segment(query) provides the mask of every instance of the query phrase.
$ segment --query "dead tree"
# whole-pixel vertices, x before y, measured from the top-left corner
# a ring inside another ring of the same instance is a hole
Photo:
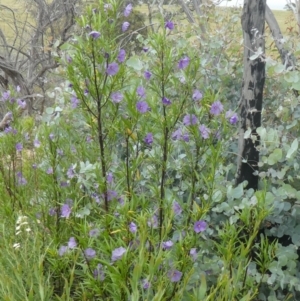
[[[272,34],[272,36],[278,51],[280,55],[281,60],[286,69],[295,70],[296,70],[296,59],[293,54],[293,53],[289,51],[284,47],[283,38],[279,25],[273,13],[267,4],[266,9],[266,21],[269,27]],[[300,94],[297,90],[293,90],[294,93],[296,97]]]
[[[243,65],[244,63],[242,93],[240,103],[240,118],[241,116],[239,135],[239,147],[236,184],[248,181],[247,188],[252,188],[257,191],[258,185],[258,172],[259,152],[258,148],[260,141],[259,136],[255,130],[261,125],[261,113],[263,101],[263,92],[265,80],[265,64],[264,57],[265,45],[264,36],[265,20],[266,0],[244,0],[243,12],[241,20],[243,32],[244,44],[244,54]],[[245,137],[245,133],[249,133],[249,135]]]
[[[4,5],[0,5],[2,13],[0,20],[8,23],[13,36],[13,38],[7,37],[7,33],[0,28],[0,85],[6,90],[9,85],[20,86],[23,94],[28,95],[32,95],[37,91],[41,93],[45,92],[45,85],[49,72],[57,68],[59,64],[57,58],[60,54],[60,48],[70,37],[70,30],[75,22],[75,6],[79,0],[55,0],[51,1],[41,0],[31,0],[26,2],[26,10],[22,17],[16,15],[13,9]],[[27,101],[29,112],[33,109],[33,99],[31,96]]]

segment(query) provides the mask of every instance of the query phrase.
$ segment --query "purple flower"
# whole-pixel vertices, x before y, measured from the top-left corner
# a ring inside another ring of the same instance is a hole
[[[190,251],[190,256],[192,257],[193,261],[196,261],[198,254],[196,248],[192,248]]]
[[[99,236],[100,232],[100,230],[96,228],[95,229],[91,229],[89,232],[89,236],[91,237],[95,237],[95,238]]]
[[[132,233],[136,233],[137,231],[137,227],[135,223],[133,222],[132,221],[129,225],[129,231]]]
[[[122,247],[119,247],[112,251],[112,255],[111,258],[112,262],[114,262],[122,258],[126,251],[126,249]]]
[[[115,62],[110,63],[107,67],[106,72],[106,73],[111,76],[115,75],[118,72],[119,68],[118,64]]]
[[[68,63],[72,63],[72,59],[67,53],[66,58],[66,59]]]
[[[223,106],[220,101],[215,101],[211,106],[210,112],[211,114],[216,116],[221,114],[221,113],[223,110]]]
[[[101,34],[99,32],[95,31],[91,31],[89,34],[89,36],[93,38],[94,39],[98,39],[99,38]]]
[[[129,28],[130,24],[129,22],[125,21],[122,25],[122,32],[124,32]]]
[[[173,140],[181,140],[182,136],[182,130],[180,129],[175,130],[172,134],[171,137]]]
[[[91,248],[87,248],[84,252],[85,256],[87,260],[93,259],[96,255],[96,251],[95,250]]]
[[[234,113],[230,118],[229,122],[231,123],[229,124],[233,124],[233,125],[237,123],[238,121],[238,117],[236,113]]]
[[[46,172],[48,174],[53,174],[53,168],[51,167],[49,167]]]
[[[180,281],[182,276],[182,272],[181,272],[177,270],[171,270],[168,274],[169,278],[171,282],[178,282]]]
[[[67,177],[70,179],[74,178],[75,174],[74,170],[75,172],[75,170],[73,165],[71,165],[68,170],[67,173]]]
[[[149,288],[151,284],[150,283],[147,279],[143,279],[142,281],[142,285],[143,289],[148,289]]]
[[[153,215],[152,218],[147,221],[148,226],[153,228],[154,229],[158,228],[158,219],[156,215]]]
[[[168,30],[173,30],[174,28],[174,23],[173,22],[169,20],[169,22],[168,20],[165,24],[165,28],[170,29]]]
[[[192,99],[195,101],[201,100],[203,97],[202,93],[198,90],[197,89],[193,91]]]
[[[162,247],[164,250],[168,250],[172,248],[173,244],[174,243],[170,240],[171,241],[162,242]]]
[[[10,97],[10,91],[4,91],[2,94],[2,99],[3,101],[7,101]]]
[[[144,141],[147,145],[151,145],[153,142],[153,134],[151,133],[147,133],[147,134],[144,139]]]
[[[179,69],[184,69],[188,66],[190,61],[189,57],[186,56],[184,57],[179,61],[178,66]]]
[[[54,216],[56,213],[56,208],[50,208],[49,210],[49,214],[50,216]]]
[[[94,278],[100,281],[104,281],[105,277],[105,274],[103,270],[103,266],[100,264],[98,264],[96,268],[93,272],[93,274]]]
[[[64,151],[61,149],[57,149],[57,151],[56,151],[58,156],[63,156],[64,155]]]
[[[197,117],[193,114],[188,114],[184,116],[183,120],[183,124],[186,126],[188,126],[195,125],[198,121]]]
[[[19,172],[17,173],[17,177],[18,185],[21,186],[26,185],[27,183],[26,179],[24,178],[21,172]]]
[[[171,138],[174,140],[182,140],[186,142],[189,142],[189,134],[187,133],[183,133],[182,129],[178,129],[176,130],[172,133]]]
[[[132,8],[133,8],[131,3],[129,4],[125,7],[124,14],[124,16],[127,17],[129,16],[132,10]]]
[[[139,86],[136,91],[138,95],[138,97],[139,95],[141,99],[144,99],[146,96],[146,92],[143,86]]]
[[[120,49],[119,53],[117,57],[117,58],[120,63],[124,62],[126,55],[126,53],[124,49]]]
[[[69,249],[73,249],[73,248],[77,247],[77,243],[74,237],[71,237],[68,242],[68,247]]]
[[[20,86],[19,85],[16,87],[16,91],[19,93],[21,90]]]
[[[110,96],[111,100],[115,103],[120,103],[123,99],[123,94],[120,92],[113,92]]]
[[[107,182],[110,184],[113,182],[113,174],[110,172],[109,172],[106,177]]]
[[[66,246],[60,246],[59,250],[58,251],[59,256],[63,256],[68,250],[68,247]]]
[[[144,73],[144,76],[146,80],[150,80],[150,79],[152,75],[153,74],[149,71],[147,69]]]
[[[67,187],[71,185],[69,183],[65,181],[61,181],[60,184],[61,187]]]
[[[147,102],[143,101],[138,101],[136,104],[136,108],[139,112],[143,114],[147,112],[149,110],[149,106],[148,106]]]
[[[26,107],[26,101],[20,100],[22,99],[17,99],[17,103],[21,109],[25,109]]]
[[[183,141],[188,142],[189,142],[189,134],[187,133],[183,133],[182,138]]]
[[[110,201],[113,199],[116,199],[118,196],[117,192],[112,190],[107,190],[107,200]]]
[[[75,109],[75,107],[76,109],[79,103],[79,101],[76,96],[73,95],[71,98],[70,103],[71,101],[71,108]]]
[[[194,230],[197,234],[198,233],[205,231],[207,227],[207,223],[204,221],[200,220],[200,221],[195,222],[194,226]]]
[[[40,146],[41,145],[39,140],[37,139],[35,139],[33,143],[34,145],[34,147],[39,148]]]
[[[89,94],[89,90],[88,89],[84,89],[84,96],[87,96]]]
[[[16,151],[22,151],[23,147],[22,143],[17,143],[15,147],[16,149]]]
[[[148,52],[149,48],[147,47],[143,47],[143,50],[146,54]]]
[[[179,203],[175,201],[173,203],[173,210],[175,215],[180,215],[182,213],[182,209]]]
[[[203,139],[207,139],[209,138],[210,130],[210,129],[206,127],[206,126],[202,124],[201,126],[200,124],[199,130],[201,135]]]
[[[71,209],[69,205],[68,204],[64,204],[63,206],[62,204],[61,211],[61,217],[69,218],[69,217],[71,213]]]
[[[168,98],[164,97],[163,96],[162,101],[163,105],[167,106],[172,104],[172,103]]]
[[[230,110],[226,112],[225,117],[225,118],[229,119],[230,124],[234,124],[233,125],[237,123],[238,121],[238,115],[234,112],[231,110]]]
[[[52,142],[53,141],[55,136],[53,133],[50,133],[49,138]]]

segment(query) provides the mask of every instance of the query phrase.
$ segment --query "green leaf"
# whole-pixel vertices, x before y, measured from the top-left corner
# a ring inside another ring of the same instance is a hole
[[[243,195],[244,193],[243,186],[244,185],[240,184],[231,191],[230,196],[231,197],[234,199],[240,199]]]
[[[286,158],[289,159],[291,158],[294,153],[298,150],[298,139],[296,138],[293,142],[290,148],[287,153]]]
[[[201,279],[201,284],[197,291],[197,296],[198,300],[203,300],[206,295],[207,287],[206,278],[204,274],[202,273],[200,277]]]
[[[269,165],[273,165],[277,163],[278,161],[282,159],[282,150],[280,149],[276,149],[269,155],[268,159],[268,163]]]
[[[132,68],[138,71],[142,70],[143,66],[142,62],[140,60],[137,56],[133,56],[127,60],[126,63],[127,66]]]
[[[46,108],[45,112],[46,110],[46,113],[50,115],[54,113],[54,109],[51,107],[47,107],[49,108]]]
[[[285,66],[281,63],[279,63],[274,67],[274,71],[279,74],[280,73],[281,73],[285,70]]]

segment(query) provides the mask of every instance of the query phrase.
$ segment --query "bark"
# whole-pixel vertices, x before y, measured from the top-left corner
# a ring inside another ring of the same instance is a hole
[[[266,0],[244,0],[243,14],[241,19],[244,41],[244,63],[242,94],[240,104],[240,115],[239,148],[236,184],[248,181],[247,188],[257,190],[258,186],[259,138],[256,130],[261,124],[261,113],[263,101],[263,91],[265,79],[265,63],[262,54],[255,59],[250,59],[260,48],[264,54],[265,49],[264,32],[265,20]],[[251,134],[249,138],[243,136],[248,129],[251,129]]]

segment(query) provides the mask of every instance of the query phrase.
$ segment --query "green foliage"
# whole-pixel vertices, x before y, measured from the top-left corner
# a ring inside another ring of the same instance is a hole
[[[225,29],[195,48],[178,29],[171,31],[161,23],[160,31],[148,37],[139,35],[139,42],[149,50],[141,53],[124,47],[124,42],[133,32],[120,32],[121,23],[132,19],[123,16],[123,8],[118,1],[110,1],[108,8],[100,1],[96,11],[91,8],[77,21],[82,33],[74,37],[73,42],[64,47],[66,61],[61,61],[68,80],[54,90],[55,105],[46,109],[36,125],[32,118],[19,119],[18,106],[13,100],[19,96],[13,88],[6,104],[14,116],[14,121],[1,136],[0,153],[0,193],[3,197],[0,213],[1,221],[0,300],[228,300],[297,300],[299,287],[297,248],[300,244],[299,229],[298,143],[299,129],[298,101],[287,91],[285,101],[276,101],[280,77],[272,79],[263,114],[265,123],[258,131],[261,140],[260,191],[245,190],[245,182],[235,187],[233,181],[236,147],[236,125],[230,124],[224,112],[229,109],[235,110],[233,99],[238,99],[237,89],[241,67],[238,57],[234,56],[237,46],[225,38]],[[217,115],[212,109],[219,99],[225,108]],[[291,235],[291,243],[280,240],[287,235]],[[205,125],[210,131],[204,135],[200,125]],[[151,78],[145,77],[145,71],[151,72]],[[125,57],[121,57],[121,49],[126,51]],[[203,94],[195,98],[195,90]],[[279,67],[271,72],[283,72]],[[238,22],[233,14],[231,22]],[[283,83],[285,89],[293,87]],[[196,117],[195,122],[188,115]]]

